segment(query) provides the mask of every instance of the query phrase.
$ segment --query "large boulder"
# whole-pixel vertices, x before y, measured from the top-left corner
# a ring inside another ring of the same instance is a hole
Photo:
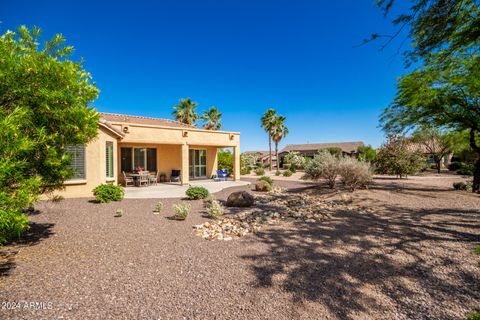
[[[248,207],[253,206],[254,202],[254,197],[249,193],[245,191],[238,191],[230,194],[227,199],[226,205],[229,207]]]

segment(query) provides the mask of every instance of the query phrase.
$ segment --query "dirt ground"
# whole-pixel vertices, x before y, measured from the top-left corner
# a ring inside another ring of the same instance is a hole
[[[148,199],[129,200],[103,205],[94,203],[91,199],[69,199],[57,204],[42,202],[37,205],[38,213],[31,216],[32,227],[24,240],[3,248],[0,260],[0,319],[183,319],[462,319],[472,311],[480,309],[480,256],[473,252],[474,246],[480,243],[480,196],[453,190],[451,184],[462,177],[441,174],[411,177],[407,181],[378,176],[370,189],[351,193],[327,190],[324,186],[296,180],[277,180],[276,185],[284,187],[287,193],[304,193],[327,200],[335,201],[348,199],[351,209],[336,210],[328,219],[316,222],[298,221],[267,225],[255,234],[229,241],[209,241],[195,235],[192,226],[208,221],[201,201],[163,199],[165,210],[157,216],[152,213],[156,201]],[[171,205],[180,201],[192,203],[192,212],[185,222],[167,219],[172,215]],[[232,190],[224,190],[215,196],[223,201]],[[126,210],[122,217],[114,218],[117,207]],[[359,207],[374,208],[371,212],[359,211]]]

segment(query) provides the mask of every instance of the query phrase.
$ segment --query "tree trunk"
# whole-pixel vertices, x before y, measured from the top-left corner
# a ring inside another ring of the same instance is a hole
[[[475,165],[473,177],[472,192],[476,193],[480,192],[480,147],[476,144],[475,135],[475,131],[474,129],[470,129],[470,145],[473,150],[477,153],[477,159]]]
[[[278,142],[275,142],[275,146],[276,162],[276,169],[278,172],[279,168],[279,164],[278,151]]]
[[[271,136],[269,132],[269,170],[272,171],[272,151],[271,140]]]
[[[441,173],[441,160],[442,162],[441,158],[436,157],[435,160],[436,167],[437,169],[437,173]]]

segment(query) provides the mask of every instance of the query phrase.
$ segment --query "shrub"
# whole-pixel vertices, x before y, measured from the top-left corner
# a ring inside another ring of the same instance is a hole
[[[266,176],[263,176],[259,178],[260,181],[264,181],[268,183],[272,186],[273,186],[273,181],[270,177]]]
[[[319,151],[325,151],[329,153],[337,158],[338,158],[342,157],[343,153],[342,149],[339,147],[327,147],[329,148],[324,148]]]
[[[453,184],[453,188],[456,190],[467,190],[467,184],[463,182],[456,182],[454,183]]]
[[[116,209],[115,214],[114,216],[117,217],[122,217],[124,212],[124,210],[120,208],[118,209]]]
[[[480,243],[478,246],[477,244],[474,248],[474,253],[478,255],[480,255]]]
[[[480,320],[480,312],[476,311],[478,312],[474,312],[469,315],[465,320]]]
[[[297,169],[303,169],[305,166],[306,162],[306,158],[299,153],[301,152],[295,151],[290,151],[284,158],[284,166],[286,169],[290,169],[293,173]],[[287,167],[285,167],[285,164],[287,164]]]
[[[339,162],[339,174],[343,183],[345,187],[353,191],[358,188],[366,186],[371,183],[372,179],[372,172],[371,167],[369,163],[364,161],[360,161],[354,158],[348,157],[344,157]]]
[[[256,191],[265,192],[269,192],[273,189],[272,185],[271,185],[267,182],[263,180],[258,180],[255,185],[255,189]]]
[[[456,171],[462,168],[465,164],[466,163],[460,162],[453,162],[448,165],[448,169],[451,171]]]
[[[208,197],[209,193],[207,189],[203,187],[189,187],[185,192],[189,199],[194,200],[200,199],[204,199]]]
[[[287,170],[283,172],[283,176],[285,177],[289,177],[292,176],[293,172],[294,171],[288,170]]]
[[[111,184],[102,184],[93,189],[93,193],[97,201],[101,203],[108,203],[112,201],[119,201],[123,199],[124,195],[124,189],[120,186],[115,185]]]
[[[24,231],[28,230],[29,224],[27,216],[21,212],[9,211],[0,209],[0,245],[5,244],[16,238],[18,238],[22,235]]]
[[[278,169],[275,173],[276,176],[280,176],[282,174]]]
[[[249,167],[241,167],[241,175],[246,175],[250,174],[252,169]]]
[[[227,169],[229,174],[229,175],[233,173],[234,157],[230,150],[223,150],[223,149],[218,152],[217,159],[217,165],[218,169]]]
[[[211,200],[208,205],[207,204],[206,210],[209,216],[213,219],[218,219],[224,213],[224,209],[220,202],[219,201],[215,199],[211,199]]]
[[[473,176],[474,166],[473,164],[463,163],[462,163],[461,167],[458,169],[456,171],[457,174],[462,175],[469,176]]]
[[[261,176],[265,174],[265,171],[263,167],[259,167],[255,169],[255,174]]]
[[[305,168],[305,175],[301,178],[305,179],[318,180],[322,178],[326,179],[328,183],[329,187],[333,189],[335,186],[335,182],[339,172],[339,159],[329,152],[324,150],[318,152],[314,157],[314,158],[307,162]]]
[[[361,146],[357,148],[357,157],[360,161],[361,160],[369,162],[374,162],[376,158],[376,150],[370,145],[366,145],[368,146]]]
[[[185,220],[188,216],[190,212],[191,208],[190,204],[185,204],[182,203],[178,204],[174,204],[172,207],[175,213],[174,218],[178,220]]]
[[[163,209],[164,206],[162,202],[160,201],[158,201],[155,206],[154,212],[160,213]]]

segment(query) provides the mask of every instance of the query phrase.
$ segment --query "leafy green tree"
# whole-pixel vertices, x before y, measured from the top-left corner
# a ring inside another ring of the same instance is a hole
[[[275,151],[277,162],[277,171],[279,166],[278,146],[279,142],[284,138],[285,138],[289,131],[288,127],[285,124],[286,117],[280,115],[275,117],[272,124],[272,140],[275,144]]]
[[[267,132],[269,140],[269,169],[271,172],[272,168],[272,145],[273,125],[274,121],[277,117],[275,109],[271,108],[269,108],[263,115],[261,119],[261,124],[263,129]],[[277,160],[278,162],[278,157]]]
[[[176,120],[180,122],[185,124],[194,126],[199,118],[199,116],[194,109],[197,107],[197,103],[188,98],[185,99],[180,99],[180,104],[174,106],[174,110],[172,113]]]
[[[381,147],[378,150],[375,163],[377,172],[383,174],[389,174],[398,176],[400,178],[406,177],[419,171],[425,166],[425,159],[418,153],[410,147],[411,143],[405,138],[392,134],[388,137],[388,141]]]
[[[217,155],[217,167],[220,169],[227,169],[230,175],[231,174],[233,173],[234,157],[231,151],[229,150],[223,149],[219,151]]]
[[[457,132],[468,131],[470,146],[477,155],[474,173],[473,192],[478,192],[480,188],[480,146],[478,142],[478,136],[480,132],[480,114],[479,110],[480,102],[480,56],[467,53],[450,56],[448,65],[434,63],[435,59],[407,75],[400,78],[397,87],[397,94],[393,102],[384,112],[380,119],[385,132],[400,132],[421,126],[443,127]]]
[[[88,72],[84,70],[82,64],[68,59],[73,47],[65,45],[65,40],[61,35],[57,35],[43,46],[39,45],[40,29],[35,27],[30,30],[23,25],[15,32],[8,31],[0,37],[0,107],[0,175],[0,242],[6,242],[14,235],[19,235],[27,226],[27,220],[21,211],[30,206],[40,195],[61,188],[65,180],[72,176],[73,172],[69,167],[70,159],[66,151],[67,145],[84,144],[92,140],[97,134],[99,115],[90,104],[98,97],[98,91]]]
[[[411,6],[409,11],[401,13],[393,19],[393,24],[399,27],[393,35],[388,35],[372,34],[371,39],[385,38],[386,40],[382,47],[389,45],[394,39],[402,35],[402,31],[409,30],[408,35],[411,40],[410,50],[408,51],[406,56],[409,61],[419,59],[428,60],[433,55],[440,54],[443,60],[450,55],[454,55],[465,48],[473,48],[478,47],[480,39],[480,12],[478,0],[410,0]],[[386,17],[389,13],[396,0],[377,0],[377,4],[384,12]]]
[[[204,129],[211,130],[219,130],[222,128],[221,119],[222,113],[220,113],[216,107],[212,107],[208,110],[204,111],[202,116],[201,119],[206,122],[203,126]]]
[[[361,146],[357,148],[357,158],[360,160],[366,161],[371,163],[375,161],[376,157],[376,150],[370,145],[366,145],[368,146]]]

